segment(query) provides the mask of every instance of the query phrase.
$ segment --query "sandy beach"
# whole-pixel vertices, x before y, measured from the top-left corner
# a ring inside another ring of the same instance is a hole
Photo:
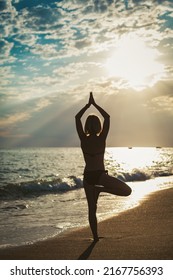
[[[74,230],[70,232],[67,232],[48,240],[38,242],[34,244],[30,245],[0,249],[0,259],[3,260],[21,260],[25,259],[34,260],[49,259],[73,260],[82,259],[109,260],[129,260],[133,259],[140,260],[144,259],[147,260],[164,260],[173,259],[173,206],[172,202],[173,192],[173,188],[165,190],[159,191],[149,195],[140,205],[121,214],[106,220],[99,223],[99,232],[100,238],[99,242],[95,243],[90,239],[91,235],[89,227]]]

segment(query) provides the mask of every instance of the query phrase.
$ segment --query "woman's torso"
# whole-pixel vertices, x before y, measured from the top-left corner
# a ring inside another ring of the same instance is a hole
[[[81,141],[81,147],[83,152],[85,163],[85,170],[105,170],[104,161],[105,143],[105,139],[102,138],[102,137],[94,135],[95,136],[88,136],[84,137]]]

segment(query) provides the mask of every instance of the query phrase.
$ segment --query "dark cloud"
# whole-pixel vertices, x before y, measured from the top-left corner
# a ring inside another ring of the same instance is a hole
[[[24,9],[22,12],[23,19],[24,23],[24,27],[25,27],[31,30],[31,29],[37,31],[42,31],[49,30],[50,27],[55,26],[60,19],[61,17],[61,13],[58,9],[54,9],[48,6],[44,7],[45,6],[37,6],[30,9]]]
[[[84,40],[79,40],[75,42],[74,46],[78,49],[80,49],[90,46],[92,43],[87,39],[82,39]]]
[[[3,11],[7,9],[7,1],[5,0],[4,1],[2,0],[0,2],[0,11]]]

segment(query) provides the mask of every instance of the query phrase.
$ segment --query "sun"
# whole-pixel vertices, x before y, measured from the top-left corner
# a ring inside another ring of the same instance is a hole
[[[157,50],[153,48],[147,47],[145,43],[141,38],[136,35],[123,35],[116,45],[116,47],[113,53],[109,59],[107,59],[105,66],[109,76],[113,77],[117,77],[123,79],[129,87],[131,87],[137,90],[141,90],[147,87],[147,86],[151,86],[155,84],[164,74],[164,65],[159,62],[158,63],[159,53]]]

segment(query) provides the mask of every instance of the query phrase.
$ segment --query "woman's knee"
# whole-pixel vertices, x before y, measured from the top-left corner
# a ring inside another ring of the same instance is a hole
[[[124,182],[120,180],[116,179],[117,185],[115,182],[115,190],[117,187],[117,192],[120,192],[120,195],[124,196],[128,196],[130,195],[132,191],[130,187]]]
[[[132,192],[132,190],[127,184],[124,189],[124,196],[129,196]]]
[[[118,195],[123,196],[128,196],[130,195],[132,191],[130,187],[124,182],[114,177],[110,176],[106,174],[102,178],[102,182],[104,187],[102,188],[102,192],[107,192]]]

